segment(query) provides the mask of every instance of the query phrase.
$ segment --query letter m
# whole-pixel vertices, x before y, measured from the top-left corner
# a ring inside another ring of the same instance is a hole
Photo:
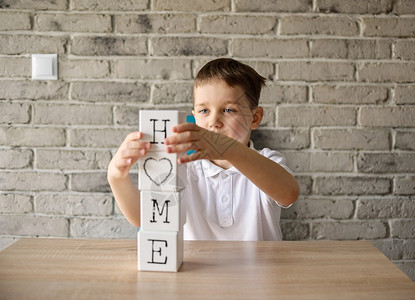
[[[165,223],[170,223],[169,219],[168,218],[168,212],[169,204],[170,200],[166,200],[163,205],[161,210],[160,212],[160,208],[157,199],[152,199],[153,203],[153,211],[152,220],[150,220],[151,223],[155,223],[157,222],[156,217],[156,210],[159,216],[161,216],[165,215],[165,220],[162,222]]]

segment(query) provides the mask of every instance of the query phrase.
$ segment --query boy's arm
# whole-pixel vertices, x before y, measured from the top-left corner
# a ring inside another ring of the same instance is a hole
[[[108,180],[115,199],[119,208],[128,221],[133,225],[140,228],[140,192],[129,177],[122,180],[115,179],[108,177]]]
[[[283,206],[288,206],[297,200],[299,193],[299,187],[297,181],[290,173],[277,163],[265,157],[241,143],[227,136],[204,129],[194,124],[187,123],[178,125],[173,129],[176,134],[166,139],[167,150],[172,153],[190,150],[195,150],[196,152],[190,155],[180,157],[179,163],[184,163],[198,159],[221,160],[226,160],[235,167],[263,191],[263,192]]]
[[[295,178],[285,169],[277,163],[270,159],[265,157],[257,152],[238,142],[235,142],[224,155],[224,159],[228,161],[242,173],[260,189],[271,198],[278,202],[281,206],[288,206],[295,202],[299,195],[299,185]]]
[[[132,181],[129,175],[130,168],[140,157],[144,156],[151,146],[149,142],[141,141],[142,137],[142,132],[134,132],[128,135],[115,154],[108,167],[107,178],[117,204],[124,215],[131,224],[137,227],[140,227],[140,193],[136,186]]]

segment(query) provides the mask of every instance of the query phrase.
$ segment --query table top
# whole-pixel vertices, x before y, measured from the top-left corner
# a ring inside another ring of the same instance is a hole
[[[365,241],[315,241],[247,242],[185,241],[184,263],[178,273],[161,272],[137,272],[137,244],[135,240],[53,239],[22,239],[0,253],[0,299],[164,299],[230,299],[234,298],[243,299],[387,299],[415,299],[415,283],[401,271],[370,243]]]

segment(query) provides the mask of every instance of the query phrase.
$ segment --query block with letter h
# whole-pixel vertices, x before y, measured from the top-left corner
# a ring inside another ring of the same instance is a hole
[[[138,269],[144,271],[164,271],[177,272],[183,261],[183,226],[185,222],[185,212],[183,203],[181,203],[182,195],[186,180],[186,166],[177,162],[178,156],[183,154],[167,154],[163,139],[172,134],[172,129],[175,125],[186,121],[185,113],[171,110],[140,110],[140,130],[143,134],[143,140],[150,141],[152,148],[145,156],[140,159],[139,167],[140,212],[141,228],[138,234]]]

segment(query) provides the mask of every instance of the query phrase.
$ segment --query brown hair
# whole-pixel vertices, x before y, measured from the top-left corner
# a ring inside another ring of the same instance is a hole
[[[194,87],[200,86],[213,79],[222,80],[230,87],[239,86],[244,90],[250,104],[251,110],[258,106],[262,87],[265,86],[266,79],[257,73],[252,67],[230,58],[220,58],[208,62],[198,73],[195,79]]]

